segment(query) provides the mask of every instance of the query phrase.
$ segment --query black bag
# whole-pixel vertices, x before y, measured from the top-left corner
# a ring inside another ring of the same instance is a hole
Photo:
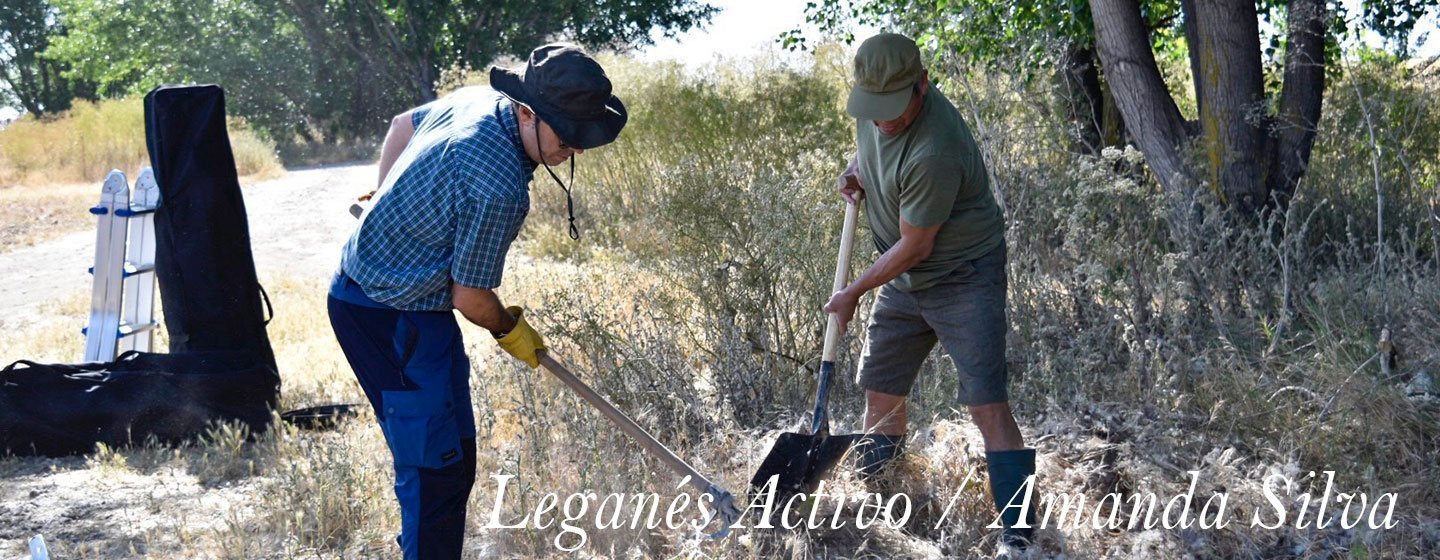
[[[248,230],[248,222],[226,127],[224,95],[219,86],[159,86],[145,96],[144,105],[148,152],[162,199],[155,218],[157,244],[156,269],[171,353],[178,354],[196,350],[248,350],[264,357],[274,370],[273,352],[266,334],[261,288],[257,279]]]
[[[167,444],[192,439],[219,422],[239,422],[256,434],[267,429],[278,400],[279,377],[269,360],[250,352],[213,351],[178,354],[151,354],[131,351],[110,363],[68,364],[40,364],[21,360],[0,371],[0,454],[58,456],[89,453],[100,443],[116,447],[152,439]]]

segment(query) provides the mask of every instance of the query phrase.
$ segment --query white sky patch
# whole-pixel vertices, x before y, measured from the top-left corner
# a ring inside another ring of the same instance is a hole
[[[676,60],[694,71],[719,60],[742,59],[766,53],[780,54],[782,58],[800,60],[802,56],[786,52],[776,40],[782,33],[797,28],[803,29],[812,46],[822,38],[817,29],[805,23],[805,7],[808,0],[703,0],[721,9],[705,27],[684,32],[672,40],[658,37],[655,44],[636,53],[641,60],[649,61]],[[874,27],[858,26],[852,30],[857,40],[860,41],[878,32]]]
[[[1440,31],[1437,31],[1437,14],[1432,13],[1420,18],[1409,39],[1410,56],[1418,58],[1427,58],[1440,56]],[[1360,42],[1372,48],[1387,48],[1385,41],[1375,32],[1363,29],[1360,33]],[[1355,21],[1362,17],[1361,0],[1342,0],[1343,6],[1350,15],[1350,20]],[[1347,40],[1344,46],[1347,51],[1355,46],[1354,41]]]
[[[1440,15],[1432,13],[1425,16],[1417,23],[1416,31],[1411,38],[1411,50],[1415,57],[1426,58],[1440,56],[1440,28]]]

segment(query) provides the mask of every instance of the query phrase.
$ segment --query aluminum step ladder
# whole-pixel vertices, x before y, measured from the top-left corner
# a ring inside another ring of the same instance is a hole
[[[122,171],[112,170],[102,185],[100,203],[89,211],[98,216],[95,263],[91,270],[93,278],[91,303],[88,326],[82,330],[86,337],[84,360],[88,362],[112,361],[119,353],[130,350],[151,351],[157,322],[153,319],[156,283],[154,214],[160,203],[160,192],[151,168],[142,169],[132,192]]]

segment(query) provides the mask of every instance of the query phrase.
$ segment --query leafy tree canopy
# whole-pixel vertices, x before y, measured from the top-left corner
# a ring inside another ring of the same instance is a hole
[[[84,82],[73,82],[62,75],[65,70],[64,64],[43,56],[52,38],[63,35],[65,31],[58,22],[54,11],[44,0],[0,0],[0,87],[0,105],[9,106],[13,101],[30,113],[38,116],[67,109],[74,97],[93,97],[93,90]]]
[[[1057,41],[1081,47],[1092,47],[1095,39],[1089,0],[816,0],[807,4],[807,21],[828,34],[834,34],[847,43],[855,40],[848,27],[856,22],[910,30],[920,44],[933,52],[942,46],[974,62],[991,63],[1012,59],[1009,55],[1021,55],[1040,65],[1051,64]],[[1362,0],[1356,10],[1349,9],[1341,2],[1331,1],[1327,7],[1334,16],[1331,31],[1338,36],[1363,30],[1374,31],[1402,56],[1420,18],[1440,7],[1440,0]],[[1151,32],[1152,43],[1158,51],[1172,51],[1183,48],[1182,0],[1139,0],[1140,12]],[[1257,12],[1283,30],[1287,0],[1257,0]],[[789,49],[808,48],[808,40],[799,29],[786,32],[780,42]],[[1283,49],[1284,32],[1270,33],[1266,53],[1272,58]]]
[[[49,54],[73,65],[73,75],[98,81],[107,95],[139,94],[162,82],[215,82],[227,88],[236,112],[284,141],[293,133],[310,140],[333,140],[374,136],[389,116],[434,98],[440,73],[454,69],[476,69],[504,55],[522,56],[549,39],[567,38],[594,48],[627,48],[648,43],[653,28],[672,35],[707,21],[717,9],[696,0],[158,0],[143,2],[115,2],[108,0],[55,0],[61,17],[71,33],[57,39]]]

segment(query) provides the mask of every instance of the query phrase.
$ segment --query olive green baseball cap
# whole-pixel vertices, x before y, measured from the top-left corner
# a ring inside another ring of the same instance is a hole
[[[893,120],[902,114],[909,102],[912,86],[919,81],[923,73],[919,50],[914,40],[903,35],[892,33],[881,33],[863,41],[854,58],[854,83],[846,107],[848,113],[857,119],[870,120]]]

